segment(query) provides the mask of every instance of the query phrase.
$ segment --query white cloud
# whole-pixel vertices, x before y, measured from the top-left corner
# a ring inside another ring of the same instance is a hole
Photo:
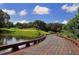
[[[72,12],[77,11],[77,10],[79,6],[79,4],[73,4],[72,6],[68,6],[68,4],[64,4],[61,8],[62,10],[66,10],[68,12]]]
[[[26,10],[24,9],[25,10],[21,10],[19,14],[21,15],[19,16],[26,16],[28,14]]]
[[[15,24],[19,22],[20,23],[29,23],[30,21],[23,20],[19,20],[19,21],[12,22]]]
[[[61,7],[63,10],[67,9],[67,5],[69,4],[66,4]]]
[[[68,22],[69,21],[65,20],[61,23],[63,24],[67,24]]]
[[[38,5],[34,8],[33,13],[36,14],[41,14],[39,15],[44,14],[49,14],[50,13],[50,9],[46,7],[42,7]]]
[[[8,10],[10,9],[2,9],[3,11],[10,15],[16,15],[16,11],[14,9]]]

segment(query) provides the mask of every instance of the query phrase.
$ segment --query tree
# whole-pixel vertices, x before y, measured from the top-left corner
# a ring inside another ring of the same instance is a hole
[[[28,28],[28,24],[27,23],[23,23],[22,25],[21,23],[22,28]]]
[[[78,11],[74,18],[71,19],[67,24],[63,26],[62,31],[63,32],[65,33],[66,31],[68,34],[68,36],[70,32],[73,36],[71,37],[78,38],[79,38],[79,9],[78,7]],[[70,36],[71,36],[71,35],[70,34]]]
[[[8,28],[14,27],[14,26],[13,22],[8,22],[7,25]]]
[[[30,22],[26,25],[28,25],[28,29],[29,28],[35,27],[33,25],[33,22]]]
[[[46,23],[45,22],[40,20],[37,20],[33,22],[33,26],[36,28],[43,30],[46,30]]]
[[[18,22],[18,23],[15,24],[15,27],[20,28],[22,28],[22,24]]]
[[[0,8],[0,27],[6,27],[8,22],[9,22],[10,17],[7,13],[3,12]]]
[[[58,32],[60,32],[62,28],[63,24],[57,23],[49,23],[48,26],[47,26],[49,31]]]

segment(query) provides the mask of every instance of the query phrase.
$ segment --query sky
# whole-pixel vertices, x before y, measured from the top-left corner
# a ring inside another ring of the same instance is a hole
[[[0,9],[1,9],[5,12],[9,14],[11,18],[10,21],[14,23],[20,22],[21,23],[27,23],[32,22],[36,20],[41,20],[47,23],[56,23],[56,22],[65,24],[74,17],[77,12],[77,7],[78,9],[79,5],[77,2],[76,4],[70,3],[1,3],[0,5]]]

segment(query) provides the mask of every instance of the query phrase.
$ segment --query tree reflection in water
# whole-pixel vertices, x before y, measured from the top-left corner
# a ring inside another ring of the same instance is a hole
[[[5,36],[1,35],[0,36],[0,45],[5,45],[19,43],[17,42],[29,41],[28,39],[24,37],[19,37],[11,36],[5,35],[7,36],[3,35]]]

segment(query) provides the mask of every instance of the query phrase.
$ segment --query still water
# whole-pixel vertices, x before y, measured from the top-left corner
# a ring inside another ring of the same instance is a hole
[[[26,41],[30,41],[26,38],[20,37],[19,38],[12,36],[0,36],[0,45],[6,45],[13,44]]]

